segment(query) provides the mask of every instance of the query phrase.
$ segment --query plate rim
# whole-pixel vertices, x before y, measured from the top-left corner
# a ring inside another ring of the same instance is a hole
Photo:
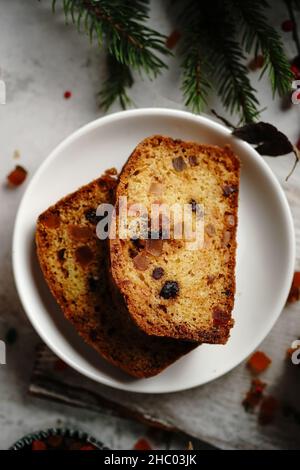
[[[192,119],[199,124],[203,123],[218,129],[223,133],[231,134],[230,130],[209,116],[205,115],[196,115],[187,111],[168,108],[154,107],[156,108],[143,108],[120,111],[95,119],[82,126],[61,141],[45,158],[34,173],[26,189],[23,194],[17,211],[13,230],[12,245],[12,263],[15,286],[25,313],[33,328],[48,347],[71,367],[84,376],[106,386],[132,393],[153,394],[175,393],[194,388],[213,381],[237,367],[255,350],[272,330],[280,315],[285,305],[295,268],[296,245],[294,224],[291,210],[284,191],[274,173],[261,156],[246,142],[240,142],[245,149],[263,168],[272,182],[282,205],[282,210],[286,215],[285,220],[287,229],[289,250],[287,255],[288,259],[289,274],[286,278],[285,285],[281,290],[281,296],[277,301],[277,308],[273,315],[267,332],[263,332],[255,341],[255,346],[251,345],[247,353],[242,355],[234,365],[230,365],[221,372],[216,373],[208,380],[190,385],[184,385],[165,387],[163,391],[158,389],[148,391],[134,388],[134,384],[118,383],[116,378],[113,383],[105,377],[99,377],[91,371],[86,370],[71,358],[65,356],[55,344],[47,336],[34,320],[30,312],[29,304],[19,282],[17,254],[17,250],[21,221],[21,217],[26,198],[31,189],[50,163],[73,141],[98,127],[120,119],[125,119],[129,116],[146,116],[157,115],[169,117],[187,118]]]

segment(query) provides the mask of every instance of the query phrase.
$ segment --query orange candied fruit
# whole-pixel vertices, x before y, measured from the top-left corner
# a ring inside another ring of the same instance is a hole
[[[82,446],[81,446],[79,450],[82,451],[87,451],[96,450],[96,448],[91,444],[86,444]]]
[[[133,450],[152,450],[152,448],[148,441],[146,439],[142,438],[140,438],[135,444],[133,448],[135,449]]]
[[[262,401],[259,413],[258,420],[259,424],[263,425],[267,425],[273,422],[276,414],[279,408],[279,403],[277,399],[275,397],[271,396],[267,396]]]
[[[39,440],[36,440],[32,442],[32,450],[34,451],[47,450],[47,446],[46,445],[43,441]]]
[[[271,360],[264,352],[260,351],[256,351],[250,358],[247,363],[248,368],[255,374],[258,374],[264,371],[268,368],[272,361]]]
[[[288,303],[292,303],[296,302],[300,300],[300,272],[295,272],[291,287],[287,301]]]
[[[27,172],[22,166],[18,165],[17,164],[15,168],[7,177],[8,183],[12,186],[17,187],[15,186],[20,186],[25,180],[27,176]]]
[[[260,380],[256,378],[252,380],[250,389],[247,393],[242,403],[243,407],[244,407],[245,411],[249,412],[253,411],[263,398],[263,393],[266,387],[266,383],[265,383]]]

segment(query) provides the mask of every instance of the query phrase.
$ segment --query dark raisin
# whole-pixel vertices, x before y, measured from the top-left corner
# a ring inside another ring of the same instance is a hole
[[[67,250],[63,249],[61,249],[57,251],[57,256],[59,261],[63,261],[64,259],[65,251]]]
[[[231,295],[231,290],[230,289],[226,289],[223,293],[226,297],[230,297]]]
[[[198,166],[198,160],[196,156],[192,155],[191,155],[188,157],[189,163],[191,167]]]
[[[91,276],[88,278],[88,282],[89,288],[91,292],[95,292],[97,289],[99,285],[99,278],[96,276]]]
[[[166,281],[161,290],[159,295],[165,299],[169,299],[174,298],[178,295],[179,291],[179,286],[177,282],[175,281]]]
[[[173,168],[178,172],[180,172],[184,170],[187,166],[183,158],[184,157],[178,156],[180,157],[173,158],[172,161]]]
[[[114,335],[115,331],[116,333],[116,328],[112,328],[114,327],[110,328],[107,330],[108,335],[110,336]]]
[[[100,219],[101,218],[96,215],[96,210],[91,208],[85,211],[85,217],[87,221],[95,225],[97,224]]]
[[[164,274],[164,269],[160,267],[158,267],[154,269],[152,273],[152,277],[156,280],[159,280]]]
[[[228,197],[229,196],[237,192],[238,191],[238,187],[235,185],[227,185],[223,186],[223,192],[224,196]]]

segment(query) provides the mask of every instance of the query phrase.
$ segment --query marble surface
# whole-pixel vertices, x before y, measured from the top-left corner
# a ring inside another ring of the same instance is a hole
[[[0,45],[0,60],[1,78],[5,81],[7,89],[7,103],[0,106],[1,139],[0,144],[0,201],[1,213],[0,232],[1,236],[0,253],[0,339],[4,339],[8,328],[15,327],[18,332],[17,342],[7,348],[7,365],[0,365],[0,448],[5,449],[25,433],[60,424],[87,430],[113,448],[130,448],[137,439],[148,432],[144,426],[116,418],[102,416],[88,411],[74,409],[28,397],[27,390],[33,362],[35,347],[39,340],[25,316],[16,293],[11,266],[11,244],[15,215],[23,193],[34,172],[55,146],[77,128],[101,115],[97,105],[96,95],[105,76],[104,55],[95,47],[91,47],[86,37],[78,34],[72,25],[66,26],[60,12],[53,16],[48,2],[0,1],[1,14],[0,19],[1,38]],[[137,79],[131,93],[136,106],[161,106],[183,108],[181,101],[178,63],[170,58],[170,69],[154,83]],[[299,106],[294,106],[287,112],[282,112],[279,100],[271,101],[270,84],[266,80],[258,84],[257,75],[253,75],[253,81],[258,87],[262,107],[267,106],[262,118],[279,126],[295,142],[300,135]],[[292,157],[266,159],[293,201],[299,184],[300,168],[296,172],[288,184],[283,181],[292,164]],[[18,162],[30,172],[26,183],[18,189],[8,189],[5,182],[6,176]],[[167,11],[163,10],[160,2],[156,0],[153,5],[152,21],[165,33],[169,33],[172,29]],[[273,11],[274,23],[279,25],[285,14]],[[287,36],[287,47],[291,57],[295,54],[295,46]],[[184,438],[178,438],[167,444],[176,447],[183,446]],[[65,90],[72,90],[72,99],[64,100],[63,94]],[[162,447],[166,445],[162,437],[151,437]],[[216,98],[210,104],[218,109],[218,102]],[[20,152],[19,160],[14,158],[15,149]],[[119,110],[117,104],[111,111]]]

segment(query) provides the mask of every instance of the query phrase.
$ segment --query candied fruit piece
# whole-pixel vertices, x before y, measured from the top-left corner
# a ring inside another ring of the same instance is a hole
[[[255,374],[258,374],[265,371],[269,366],[271,364],[271,360],[264,352],[260,351],[256,351],[250,358],[247,363],[248,368]]]
[[[7,177],[8,183],[12,186],[16,187],[21,185],[25,180],[27,176],[27,170],[25,170],[22,166],[18,165],[17,164],[15,168]]]
[[[148,441],[144,438],[140,438],[134,445],[134,450],[152,450],[152,448]]]

